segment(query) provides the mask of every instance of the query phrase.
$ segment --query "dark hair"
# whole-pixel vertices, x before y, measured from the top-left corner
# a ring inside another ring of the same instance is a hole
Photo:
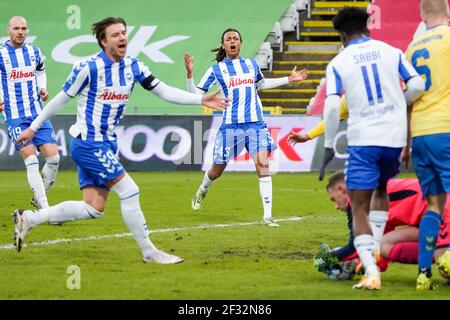
[[[338,183],[345,182],[345,176],[343,171],[338,171],[332,175],[328,180],[328,184],[326,186],[326,190],[327,190],[337,185]]]
[[[221,46],[220,46],[217,48],[211,49],[211,52],[216,52],[216,56],[215,59],[217,62],[221,62],[226,56],[226,52],[224,48]],[[235,32],[239,34],[239,37],[241,41],[241,43],[243,39],[239,31],[233,28],[227,28],[222,34],[220,43],[223,44],[225,34],[229,32]]]
[[[104,48],[101,42],[102,41],[106,38],[106,28],[111,25],[121,23],[119,24],[123,24],[126,29],[126,23],[124,19],[120,17],[107,17],[100,21],[92,24],[92,25],[91,29],[97,40],[99,45],[103,50]]]
[[[333,19],[333,23],[334,27],[338,32],[347,34],[349,36],[362,33],[367,34],[369,33],[367,26],[368,20],[370,16],[366,11],[360,8],[354,7],[343,7]]]

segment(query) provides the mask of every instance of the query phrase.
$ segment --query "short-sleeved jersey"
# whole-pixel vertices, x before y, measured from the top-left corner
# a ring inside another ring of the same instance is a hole
[[[413,137],[418,136],[450,132],[450,27],[443,25],[432,28],[424,33],[412,42],[408,48],[406,54],[409,60],[420,75],[424,77],[425,85],[425,91],[421,98],[414,103],[411,118],[411,133]]]
[[[256,84],[264,78],[262,73],[255,59],[245,59],[240,57],[234,60],[226,58],[222,61],[212,66],[207,70],[197,87],[206,92],[213,84],[217,84],[223,95],[231,101],[231,105],[223,111],[223,124],[230,124],[245,123],[252,122],[263,121],[262,106],[261,101],[257,93],[257,89]]]
[[[418,74],[400,50],[380,41],[366,37],[350,41],[344,50],[335,57],[327,66],[326,75],[327,96],[332,95],[340,95],[343,91],[346,96],[349,113],[347,135],[349,146],[368,146],[403,147],[406,143],[407,128],[406,117],[406,102],[399,80],[407,81]]]
[[[116,140],[114,130],[116,126],[122,118],[135,82],[139,82],[146,90],[152,90],[155,86],[159,84],[159,80],[153,77],[149,68],[140,61],[134,58],[128,56],[122,59],[118,62],[114,62],[107,57],[103,50],[98,55],[90,59],[77,63],[62,88],[66,94],[72,97],[78,96],[77,107],[77,121],[70,129],[71,135],[75,137],[81,135],[81,140],[96,141]]]
[[[44,71],[44,66],[39,48],[32,44],[24,44],[19,48],[12,47],[9,40],[0,47],[0,96],[5,104],[5,109],[4,113],[6,121],[14,119],[29,117],[36,117],[42,109],[42,105],[37,82],[37,76],[36,71]]]

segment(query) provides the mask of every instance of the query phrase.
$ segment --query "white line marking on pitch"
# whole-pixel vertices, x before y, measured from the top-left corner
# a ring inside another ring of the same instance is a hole
[[[29,246],[45,246],[58,244],[63,243],[68,243],[85,241],[98,240],[116,238],[129,237],[133,235],[130,233],[122,233],[120,234],[116,234],[96,236],[92,236],[83,238],[61,239],[47,240],[40,242],[32,242],[28,244],[24,244],[24,247]],[[194,230],[198,229],[221,228],[238,227],[240,226],[257,225],[261,224],[261,220],[257,222],[231,223],[232,224],[206,224],[190,227],[182,227],[162,229],[151,230],[149,234],[158,233],[162,233],[178,231]],[[300,217],[291,217],[287,218],[275,219],[276,222],[285,222],[305,220],[305,217]],[[15,246],[11,244],[0,244],[0,249],[15,249]]]

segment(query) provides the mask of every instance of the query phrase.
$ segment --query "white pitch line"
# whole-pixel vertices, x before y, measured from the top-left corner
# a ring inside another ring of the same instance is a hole
[[[130,233],[120,233],[122,234],[117,234],[94,236],[87,237],[83,238],[61,239],[47,240],[40,242],[32,242],[28,244],[24,244],[23,247],[30,246],[46,246],[64,243],[68,243],[85,241],[100,240],[106,239],[128,237],[133,235]],[[261,224],[261,220],[256,222],[233,223],[229,224],[206,224],[190,227],[181,227],[162,229],[151,230],[149,234],[158,233],[162,233],[178,231],[194,230],[199,229],[221,228],[238,227],[240,226],[257,225]],[[282,222],[297,221],[304,220],[306,217],[292,217],[279,219],[275,219],[276,222]],[[0,244],[0,249],[15,249],[15,246],[11,244]]]

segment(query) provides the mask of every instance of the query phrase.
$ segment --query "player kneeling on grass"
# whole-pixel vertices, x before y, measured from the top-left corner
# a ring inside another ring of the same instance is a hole
[[[387,184],[387,192],[390,200],[387,221],[383,223],[375,216],[369,216],[369,221],[374,234],[375,241],[381,242],[380,249],[381,255],[377,262],[380,271],[386,271],[389,262],[395,262],[417,264],[419,247],[419,225],[427,207],[427,201],[423,199],[418,179],[390,179]],[[323,272],[330,278],[336,280],[343,280],[350,279],[354,274],[360,272],[359,267],[352,269],[358,256],[353,243],[352,219],[351,206],[348,195],[343,172],[338,172],[329,178],[327,189],[330,199],[334,202],[337,209],[347,213],[349,232],[349,242],[340,248],[332,249],[326,244],[322,244],[314,259],[314,266],[319,272]],[[440,259],[447,250],[450,240],[450,198],[446,204],[435,251],[434,260],[438,262],[438,267],[444,277],[448,278],[445,271],[440,266]]]
[[[95,218],[100,218],[103,214],[110,189],[118,195],[123,218],[141,248],[144,262],[154,262],[164,264],[172,264],[182,262],[182,258],[158,250],[149,239],[146,221],[140,206],[139,197],[139,188],[123,167],[116,157],[117,145],[114,130],[123,116],[128,100],[135,83],[139,82],[143,88],[152,92],[164,100],[181,104],[201,104],[215,109],[227,107],[228,100],[219,97],[217,93],[205,96],[194,94],[171,87],[154,77],[148,67],[138,60],[126,55],[128,40],[125,20],[110,17],[94,24],[92,29],[102,50],[94,57],[77,64],[58,95],[49,103],[44,110],[32,123],[29,129],[21,133],[17,140],[22,145],[33,139],[35,133],[46,120],[57,113],[72,98],[78,95],[77,120],[69,131],[73,138],[71,142],[71,157],[77,164],[80,187],[83,192],[83,201],[66,201],[54,206],[34,212],[30,211],[16,210],[13,215],[15,223],[15,243],[19,252],[25,237],[31,228],[46,222],[61,222]]]

